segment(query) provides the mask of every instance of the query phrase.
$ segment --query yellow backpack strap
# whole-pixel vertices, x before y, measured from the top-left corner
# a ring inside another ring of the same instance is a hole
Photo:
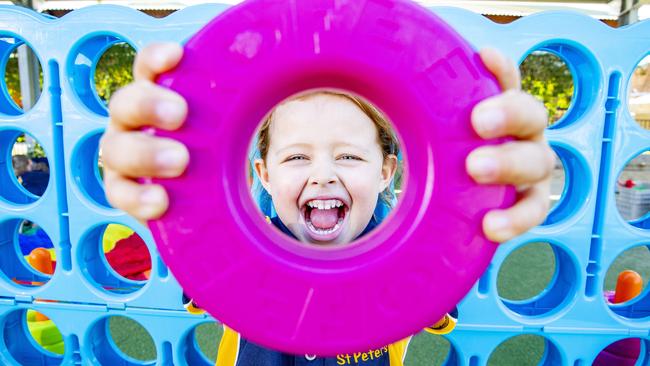
[[[238,333],[224,325],[223,326],[223,333],[218,349],[217,357],[215,366],[235,366],[237,361],[240,343],[240,336]]]
[[[183,305],[184,307],[189,313],[197,315],[206,313],[205,312],[205,310],[204,310],[193,301],[194,300],[190,298],[184,293],[183,292],[182,299]]]
[[[455,327],[457,323],[457,320],[449,314],[445,314],[445,316],[439,321],[433,325],[425,328],[424,330],[432,334],[442,335],[449,334]]]
[[[406,353],[409,343],[412,337],[408,337],[392,344],[388,345],[389,363],[390,366],[403,366]]]

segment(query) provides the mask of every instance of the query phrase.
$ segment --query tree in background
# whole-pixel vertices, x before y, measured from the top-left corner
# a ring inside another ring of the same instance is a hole
[[[94,78],[95,89],[99,98],[107,104],[113,92],[132,81],[132,67],[135,56],[135,51],[131,46],[126,43],[118,43],[109,48],[101,57],[96,67]],[[10,55],[6,65],[5,74],[5,84],[10,97],[18,107],[22,108],[22,100],[20,90],[20,81],[18,69],[18,52],[14,51]],[[23,134],[17,138],[16,143],[28,144],[28,156],[31,158],[41,158],[45,157],[45,153],[41,145],[29,139]],[[43,80],[42,69],[39,64],[40,76],[40,83],[42,89]]]
[[[541,100],[549,111],[549,125],[559,120],[569,107],[572,99],[574,90],[573,77],[570,70],[564,60],[555,54],[543,51],[537,51],[529,55],[520,66],[522,77],[522,88]],[[95,87],[98,97],[106,103],[117,89],[133,81],[132,66],[136,51],[126,43],[117,43],[107,50],[101,57],[96,68],[94,77]],[[10,56],[6,67],[5,80],[9,93],[16,104],[20,106],[20,88],[16,52]],[[645,69],[638,73],[645,72]]]
[[[16,140],[15,142],[18,143],[28,144],[27,152],[27,156],[32,159],[41,158],[46,158],[45,152],[42,146],[38,143],[31,139],[32,144],[28,139],[25,134],[21,134]]]
[[[5,74],[5,80],[8,92],[11,98],[15,104],[22,108],[22,101],[20,91],[20,83],[18,69],[18,61],[17,52],[15,51],[11,53],[7,62]]]
[[[101,56],[96,68],[94,77],[95,89],[99,98],[106,102],[110,99],[112,93],[121,87],[129,83],[133,80],[132,71],[132,67],[135,56],[135,51],[131,46],[126,43],[117,43],[110,48]],[[22,103],[20,89],[20,81],[18,69],[18,61],[17,52],[13,51],[10,55],[6,65],[5,74],[5,83],[9,94],[15,104],[22,108]],[[42,88],[42,70],[41,68],[40,77]]]
[[[115,91],[121,87],[133,81],[132,67],[135,57],[136,52],[128,43],[117,43],[107,50],[101,57],[97,65],[94,77],[96,91],[99,97],[106,103]]]
[[[542,101],[546,107],[549,113],[549,125],[551,125],[559,120],[564,114],[570,105],[574,90],[573,77],[570,70],[564,60],[555,54],[543,51],[535,51],[525,59],[520,66],[522,81],[522,89],[533,95]]]

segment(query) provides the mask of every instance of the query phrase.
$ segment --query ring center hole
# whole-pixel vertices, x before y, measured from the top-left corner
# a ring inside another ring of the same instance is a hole
[[[402,193],[405,163],[400,152],[400,141],[393,125],[383,113],[364,98],[347,92],[318,89],[293,96],[277,104],[261,123],[252,142],[249,163],[249,178],[253,199],[271,227],[302,243],[321,248],[338,248],[366,235],[386,221]]]

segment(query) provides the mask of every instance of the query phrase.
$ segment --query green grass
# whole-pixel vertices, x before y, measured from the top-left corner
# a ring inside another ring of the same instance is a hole
[[[630,249],[615,259],[615,260],[608,270],[605,280],[605,290],[614,290],[617,278],[619,273],[624,270],[633,270],[640,274],[644,281],[644,289],[650,281],[650,252],[646,246],[641,246]]]
[[[442,366],[447,357],[451,347],[450,343],[443,336],[435,335],[425,332],[421,332],[413,337],[410,343],[404,363],[407,365],[421,366],[419,365],[434,366]]]
[[[113,342],[117,345],[118,349],[130,357],[142,361],[148,361],[155,360],[157,356],[153,340],[144,327],[137,322],[126,317],[118,316],[112,316],[108,321],[109,334],[111,335]]]
[[[502,297],[513,300],[521,300],[530,298],[546,288],[553,276],[555,269],[555,257],[552,247],[545,243],[532,243],[516,250],[505,260],[499,271],[497,290]],[[491,355],[488,362],[489,366],[533,366],[538,364],[544,352],[544,339],[540,336],[522,335],[510,339],[498,346]],[[109,328],[115,342],[123,352],[133,358],[141,360],[151,360],[156,358],[153,342],[144,329],[138,323],[123,317],[113,317],[109,323]],[[405,361],[406,366],[438,366],[443,364],[449,352],[450,344],[444,337],[421,332],[412,339]],[[646,283],[650,277],[650,251],[645,247],[638,247],[627,251],[617,258],[607,273],[605,283],[605,290],[613,289],[619,272],[625,269],[635,270],[641,274]],[[205,356],[212,360],[216,358],[218,342],[221,336],[221,328],[214,323],[207,323],[195,328],[195,336],[201,350]]]

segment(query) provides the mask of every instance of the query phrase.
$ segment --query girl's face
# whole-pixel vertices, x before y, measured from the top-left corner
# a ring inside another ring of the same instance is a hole
[[[395,172],[398,160],[393,154],[384,158],[378,140],[378,133],[374,123],[353,101],[343,96],[325,93],[318,93],[284,102],[275,109],[269,131],[269,144],[266,160],[255,160],[255,168],[263,186],[271,196],[279,218],[300,241],[320,244],[349,243],[361,234],[371,219],[380,193],[389,186]]]

